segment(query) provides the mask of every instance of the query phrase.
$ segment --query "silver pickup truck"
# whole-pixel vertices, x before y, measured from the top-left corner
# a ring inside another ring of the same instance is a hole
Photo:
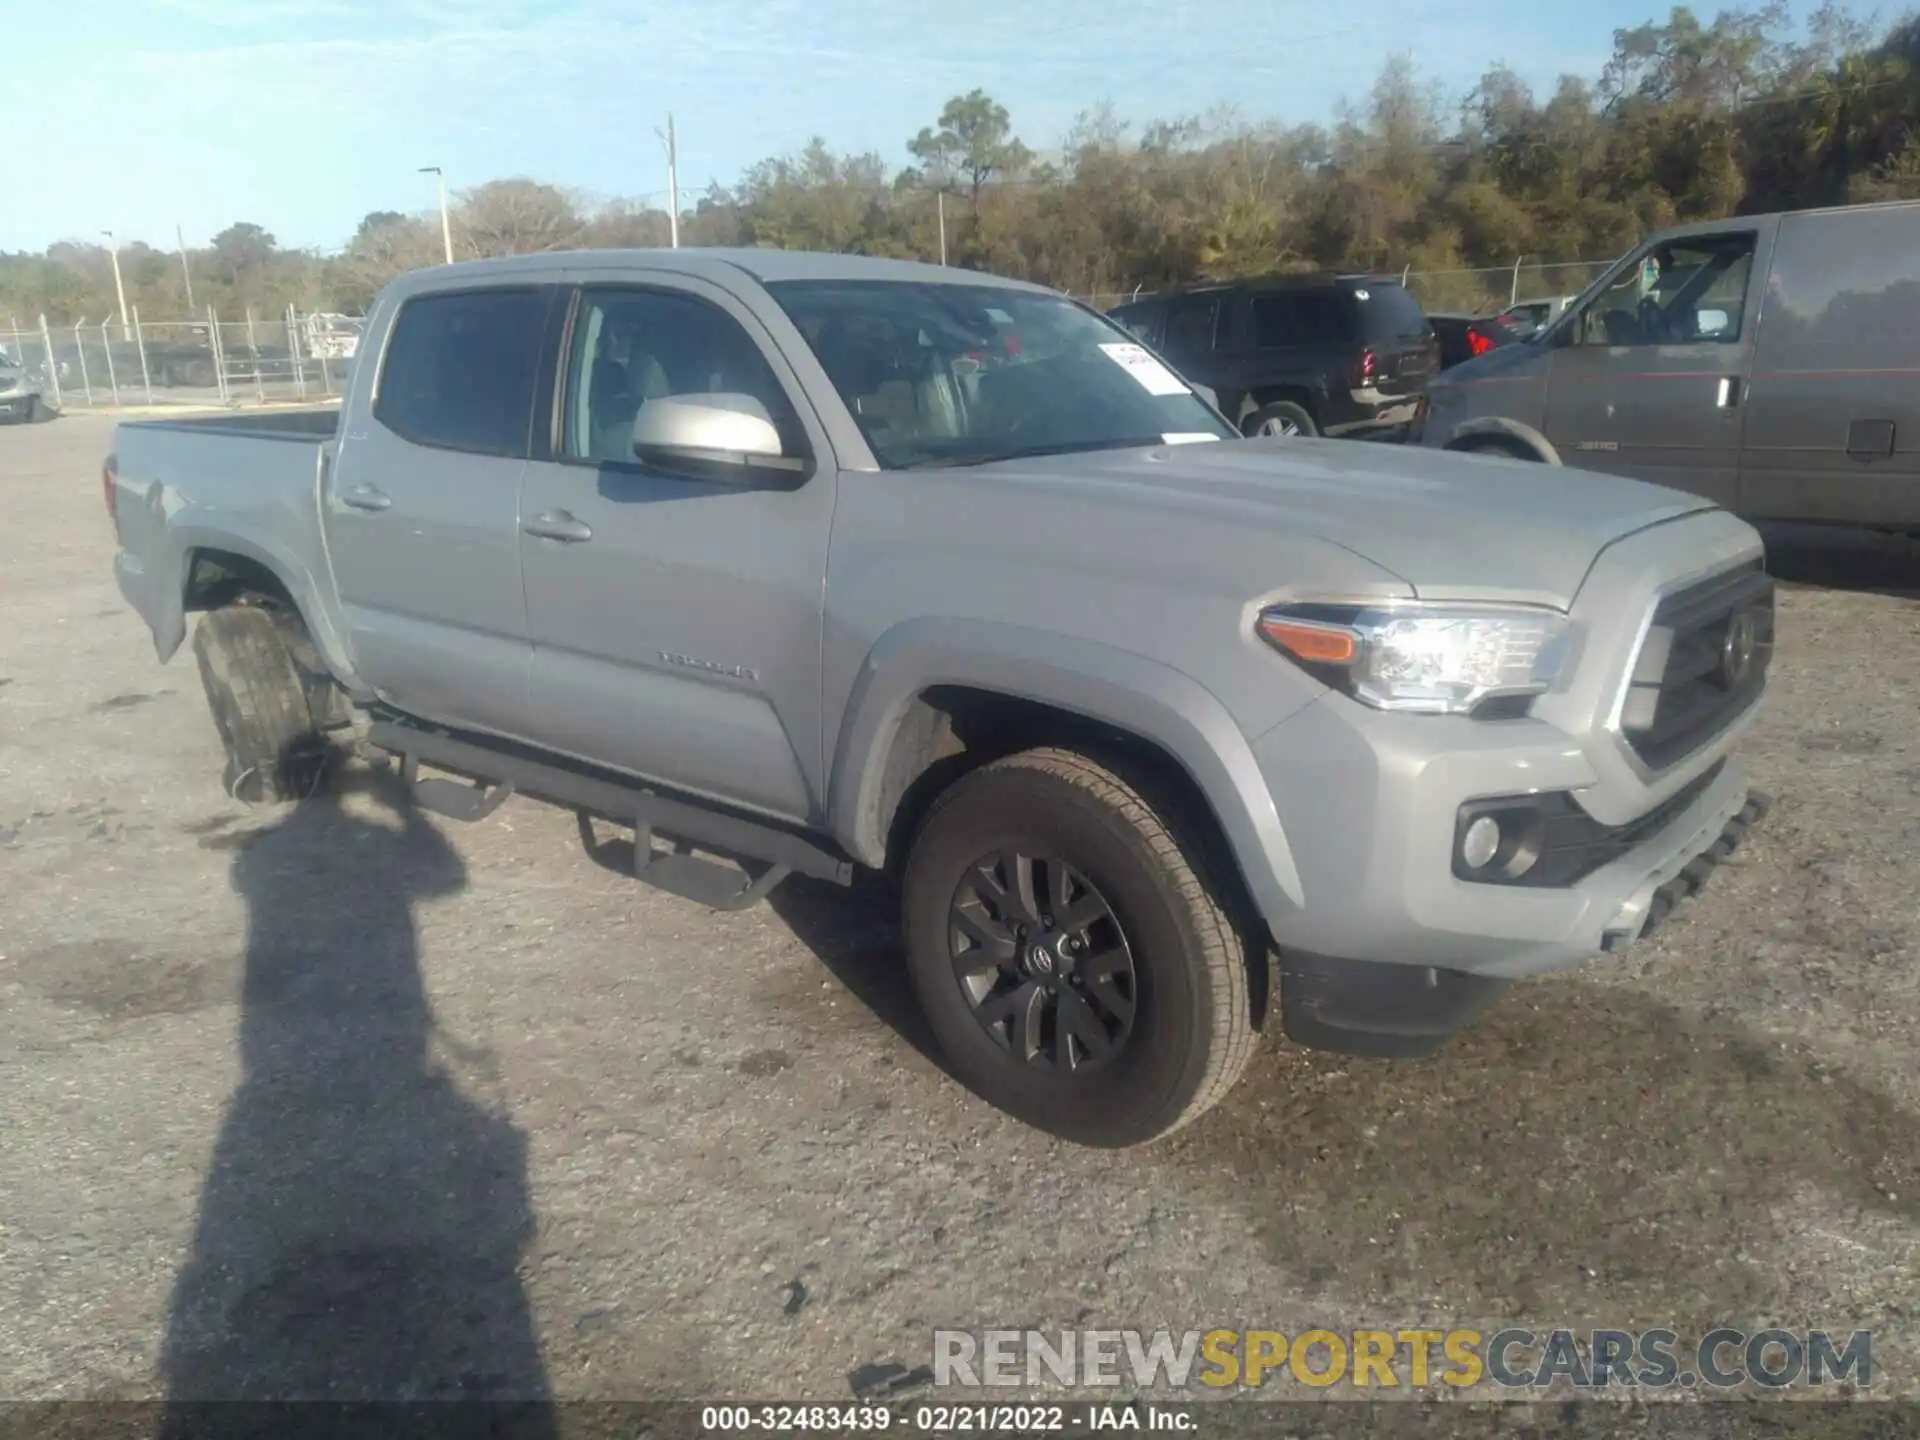
[[[932,1028],[961,1079],[1007,1112],[1084,1144],[1131,1145],[1169,1132],[1221,1098],[1273,1013],[1296,1042],[1366,1055],[1426,1055],[1518,979],[1630,945],[1702,883],[1764,807],[1729,754],[1766,688],[1774,602],[1757,533],[1710,501],[1623,479],[1411,448],[1245,438],[1129,333],[1057,293],[957,270],[807,253],[690,250],[534,256],[437,268],[404,277],[379,300],[341,410],[121,425],[103,475],[122,590],[170,659],[198,611],[194,648],[239,797],[296,799],[338,732],[398,758],[421,806],[477,820],[515,791],[576,809],[589,844],[605,822],[634,827],[637,878],[715,907],[748,905],[793,873],[846,884],[859,865],[898,878],[906,963]]]

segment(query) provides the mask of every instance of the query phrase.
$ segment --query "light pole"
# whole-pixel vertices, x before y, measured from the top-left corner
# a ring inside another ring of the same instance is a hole
[[[118,247],[113,232],[102,230],[102,235],[109,239],[110,244],[109,251],[116,288],[118,304],[118,317],[121,325],[123,342],[131,338],[127,326],[128,311],[123,281],[118,259]]]
[[[679,248],[677,176],[677,150],[673,117],[669,112],[665,133],[655,132],[661,139],[666,151],[669,188],[670,247]]]
[[[184,241],[183,229],[177,224],[176,234],[183,271],[186,293],[186,301],[189,314],[193,310],[194,304],[187,248]]]
[[[436,176],[437,193],[443,240],[445,262],[450,265],[454,262],[454,258],[444,176],[440,166],[420,167],[419,173],[430,173]]]

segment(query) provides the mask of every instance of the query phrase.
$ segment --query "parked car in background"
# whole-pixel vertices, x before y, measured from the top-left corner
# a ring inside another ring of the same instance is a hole
[[[1445,370],[1500,346],[1518,342],[1521,334],[1500,316],[1429,312],[1426,317],[1438,343],[1440,369]]]
[[[1056,292],[943,267],[770,249],[537,254],[412,271],[378,301],[343,408],[119,425],[103,477],[121,587],[167,660],[189,631],[236,793],[285,800],[311,791],[326,729],[344,724],[398,757],[419,804],[459,820],[481,820],[516,789],[574,808],[593,852],[663,889],[728,910],[755,903],[792,872],[847,884],[856,864],[893,873],[902,890],[903,962],[953,1073],[1008,1112],[1084,1144],[1125,1145],[1165,1135],[1228,1092],[1270,1014],[1301,1044],[1376,1056],[1428,1054],[1514,981],[1633,944],[1708,878],[1762,808],[1731,752],[1766,690],[1773,603],[1759,535],[1707,501],[1621,480],[1548,486],[1523,467],[1383,446],[1250,443],[1128,333]],[[1648,658],[1721,652],[1736,632],[1738,665],[1640,683]],[[603,822],[635,827],[632,852],[596,839]]]
[[[19,359],[0,349],[0,423],[32,423],[49,413],[38,379],[30,375]]]
[[[1916,336],[1920,336],[1920,201],[1741,217],[1662,231],[1625,256],[1545,330],[1520,345],[1501,347],[1445,373],[1434,385],[1422,443],[1616,472],[1699,494],[1749,518],[1847,523],[1899,531],[1920,531],[1920,383],[1916,383]]]
[[[1314,275],[1277,277],[1191,287],[1119,306],[1111,314],[1161,354],[1183,376],[1212,390],[1222,412],[1248,435],[1314,435],[1377,439],[1403,439],[1422,410],[1427,381],[1439,368],[1439,345],[1418,302],[1395,277]]]

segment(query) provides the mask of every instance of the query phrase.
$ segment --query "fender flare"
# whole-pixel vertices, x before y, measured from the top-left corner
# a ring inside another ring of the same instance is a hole
[[[1553,466],[1561,466],[1563,462],[1554,446],[1540,431],[1522,422],[1499,416],[1486,416],[1465,421],[1456,427],[1441,448],[1449,450],[1459,450],[1465,448],[1462,442],[1483,436],[1495,436],[1515,441],[1533,451],[1539,462]]]
[[[1147,657],[1098,642],[998,622],[922,619],[897,624],[876,640],[855,680],[841,723],[830,778],[827,812],[830,831],[854,859],[875,869],[885,864],[889,816],[880,814],[887,756],[912,705],[927,689],[950,684],[1049,705],[1155,743],[1183,767],[1211,808],[1257,907],[1272,928],[1305,905],[1302,882],[1270,791],[1245,735],[1218,697],[1190,677]]]
[[[318,652],[335,679],[351,693],[364,693],[343,638],[322,601],[312,573],[285,554],[253,539],[225,531],[199,531],[187,528],[174,531],[175,574],[155,598],[161,609],[153,627],[156,647],[161,663],[168,661],[184,641],[186,630],[185,591],[191,577],[190,558],[197,551],[227,552],[255,562],[277,578],[290,595]]]

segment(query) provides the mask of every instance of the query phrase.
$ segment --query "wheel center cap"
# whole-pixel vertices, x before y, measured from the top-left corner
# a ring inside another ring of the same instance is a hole
[[[1035,942],[1028,950],[1028,963],[1033,972],[1040,975],[1052,975],[1056,967],[1056,957],[1050,946],[1041,942]]]

